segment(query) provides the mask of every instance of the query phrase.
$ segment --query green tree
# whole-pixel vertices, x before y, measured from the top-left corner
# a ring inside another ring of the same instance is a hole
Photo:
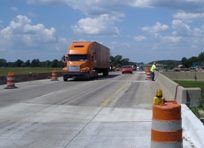
[[[198,56],[198,60],[201,65],[203,65],[204,63],[204,52],[201,52]]]
[[[15,67],[15,63],[13,62],[8,62],[7,65],[9,67]]]
[[[39,67],[40,67],[40,60],[38,59],[36,59],[36,66]]]
[[[46,67],[50,67],[51,63],[48,59],[46,62]]]
[[[172,68],[176,67],[175,62],[171,60],[168,60],[164,63],[166,63],[165,66],[166,64],[165,69],[174,69]]]
[[[188,64],[187,68],[192,67],[193,63],[198,62],[198,58],[194,56],[192,56],[192,57],[188,59]]]
[[[33,67],[37,67],[37,60],[35,59],[33,59],[31,63],[32,68]]]
[[[181,61],[181,64],[185,67],[189,66],[188,65],[188,59],[185,57],[183,57]]]
[[[7,63],[8,62],[4,59],[0,59],[0,67],[5,67]]]
[[[129,59],[130,58],[125,58],[121,60],[121,64],[124,65],[129,65],[130,64]]]
[[[120,67],[122,63],[122,56],[120,55],[116,55],[114,58],[113,62],[112,62],[114,66],[119,66]]]
[[[22,60],[18,59],[15,63],[15,67],[21,67],[24,62]]]
[[[58,67],[64,67],[65,65],[65,63],[64,62],[60,60],[59,62],[58,60]]]
[[[58,67],[58,60],[56,59],[54,59],[51,63],[50,67]]]
[[[30,67],[31,65],[30,60],[27,60],[25,63],[25,65],[26,67]]]

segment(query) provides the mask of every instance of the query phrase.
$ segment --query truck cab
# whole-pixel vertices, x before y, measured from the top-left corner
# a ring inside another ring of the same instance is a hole
[[[108,75],[109,65],[109,59],[110,57],[109,52],[105,52],[107,51],[105,50],[109,48],[100,48],[104,46],[96,42],[73,42],[70,46],[68,50],[68,52],[65,58],[66,67],[64,67],[62,71],[63,73],[63,80],[66,81],[70,78],[76,78],[88,80],[93,77],[98,77],[98,73],[103,72],[104,75]],[[108,59],[108,63],[104,62],[107,60],[105,59]]]

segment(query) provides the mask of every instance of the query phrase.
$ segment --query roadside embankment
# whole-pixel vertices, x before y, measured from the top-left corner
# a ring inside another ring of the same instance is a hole
[[[201,89],[199,88],[185,88],[181,86],[175,82],[173,81],[176,76],[176,80],[180,80],[178,78],[183,77],[178,74],[180,74],[182,75],[182,73],[178,73],[174,72],[174,73],[168,74],[168,72],[163,73],[157,72],[156,73],[156,80],[160,87],[160,88],[163,92],[163,94],[166,100],[176,100],[178,103],[185,104],[188,102],[189,103],[192,105],[198,105],[198,104],[202,98],[201,97]],[[188,74],[187,73],[185,78],[183,75],[184,80],[185,79],[191,78],[186,76],[188,76]],[[174,75],[174,74],[177,75],[175,76]],[[166,76],[167,75],[169,76]]]
[[[19,82],[30,81],[36,80],[47,79],[51,79],[52,77],[52,72],[47,72],[49,73],[35,73],[27,74],[15,75],[15,82]],[[0,76],[0,85],[5,84],[7,84],[7,76]],[[58,76],[62,76],[62,72],[57,72],[57,76],[60,77]]]

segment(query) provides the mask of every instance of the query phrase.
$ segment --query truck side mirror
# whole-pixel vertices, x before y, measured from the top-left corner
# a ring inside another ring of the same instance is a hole
[[[64,55],[64,62],[67,62],[68,60],[68,55]]]

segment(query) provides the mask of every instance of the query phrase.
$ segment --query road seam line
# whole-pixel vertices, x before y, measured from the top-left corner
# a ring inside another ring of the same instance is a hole
[[[119,87],[121,88],[119,88],[109,97],[99,106],[102,107],[102,108],[106,106],[113,98],[115,96],[126,86],[128,82],[130,82],[130,80],[132,80],[134,76],[135,75],[131,76],[128,80],[128,81],[127,81],[121,86]]]

